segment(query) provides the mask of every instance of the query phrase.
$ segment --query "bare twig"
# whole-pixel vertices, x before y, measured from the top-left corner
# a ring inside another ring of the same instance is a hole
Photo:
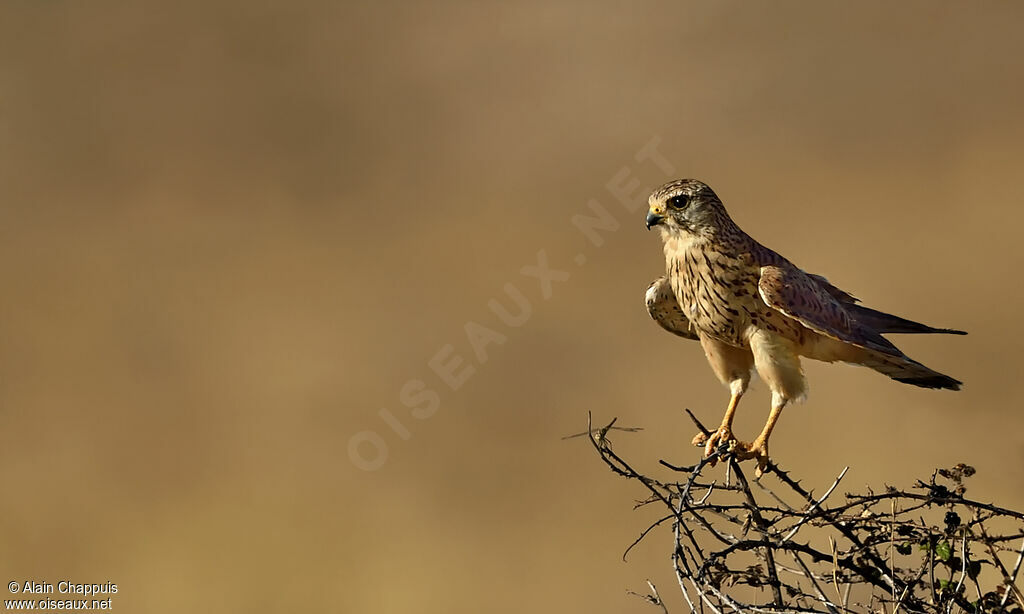
[[[953,598],[948,602],[946,612],[949,614],[952,610],[953,605],[956,603],[956,597],[958,596],[963,585],[964,579],[967,574],[967,553],[966,549],[967,537],[967,530],[962,530],[961,551],[961,569],[959,579],[952,593]]]
[[[642,473],[611,449],[606,437],[616,421],[595,430],[588,419],[587,431],[595,451],[615,474],[640,483],[647,494],[636,507],[664,505],[663,512],[625,550],[623,557],[665,525],[671,525],[671,562],[679,589],[692,614],[811,612],[830,614],[889,611],[893,614],[950,614],[954,611],[1001,612],[1012,594],[1024,604],[1015,582],[1024,561],[1024,542],[1011,572],[999,559],[1000,552],[1012,551],[1006,545],[1024,537],[1024,513],[965,498],[963,480],[974,472],[964,465],[936,472],[913,491],[891,487],[852,496],[837,504],[835,492],[850,468],[844,468],[819,498],[772,462],[766,470],[782,484],[768,489],[763,480],[749,481],[735,456],[723,446],[689,467],[662,462],[654,467],[672,476],[666,479]],[[988,586],[978,571],[983,563],[1000,570],[998,584]],[[668,607],[651,582],[649,595],[638,595],[668,613]],[[924,551],[920,563],[904,568],[900,564],[912,549]],[[985,523],[994,519],[1011,528],[990,535]],[[701,432],[709,432],[688,409],[687,413]],[[965,595],[968,578],[974,586],[970,602]],[[793,559],[797,568],[780,564]],[[766,494],[755,495],[754,483]]]
[[[764,519],[752,494],[745,476],[734,459],[730,459],[729,463],[736,475],[737,479],[743,490],[753,521],[767,543],[769,539],[768,526]],[[769,545],[762,550],[769,578],[769,584],[773,594],[775,605],[780,606],[784,605],[781,590],[781,585],[777,573],[773,548]]]
[[[704,436],[708,436],[712,433],[701,422],[693,413],[690,409],[686,408],[684,411],[690,418],[701,432]]]
[[[1013,569],[1009,576],[1007,589],[1004,593],[1000,601],[1000,607],[1004,606],[1011,591],[1014,592],[1021,606],[1024,607],[1024,596],[1016,585],[1016,578],[1019,571],[1024,560],[1024,543],[1023,541]]]
[[[821,603],[826,606],[829,611],[833,614],[838,614],[832,602],[825,596],[824,592],[818,584],[813,574],[800,557],[797,552],[792,552],[791,555],[801,568],[813,587]]]
[[[669,612],[667,607],[664,603],[655,585],[648,579],[646,583],[649,589],[650,593],[645,595],[631,591],[626,591],[631,595],[636,596],[654,605],[659,606],[663,614],[668,614]]]
[[[818,508],[831,494],[836,488],[850,468],[848,466],[843,469],[830,487],[820,499],[815,500],[797,523],[780,542],[784,543],[793,537],[802,525],[813,516],[813,514]]]

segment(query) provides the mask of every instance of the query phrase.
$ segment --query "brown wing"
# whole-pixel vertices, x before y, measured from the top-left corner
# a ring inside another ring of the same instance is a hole
[[[807,274],[813,279],[827,292],[845,306],[850,316],[863,326],[880,334],[889,333],[934,333],[964,335],[966,332],[953,329],[932,327],[921,323],[857,304],[859,302],[857,298],[833,285],[823,276],[812,274]]]
[[[807,275],[816,281],[832,296],[843,303],[856,303],[860,301],[857,298],[845,291],[833,285],[824,276],[808,273]]]
[[[689,339],[698,340],[699,338],[689,321],[684,314],[674,294],[666,277],[660,277],[649,285],[646,294],[646,306],[651,317],[664,329],[679,336]]]
[[[793,266],[766,266],[761,268],[761,274],[758,286],[762,300],[770,307],[795,320],[817,333],[857,346],[901,357],[902,352],[877,332],[865,326],[852,317],[843,301],[828,289],[835,286],[823,287],[820,281]]]

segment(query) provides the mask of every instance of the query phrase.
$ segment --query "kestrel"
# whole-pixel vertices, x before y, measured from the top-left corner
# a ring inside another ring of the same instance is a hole
[[[666,274],[653,282],[645,293],[648,312],[661,327],[684,338],[699,340],[715,374],[729,388],[732,395],[720,427],[708,437],[699,433],[692,443],[705,446],[705,457],[726,443],[739,459],[757,458],[759,474],[768,463],[768,440],[784,406],[805,396],[806,384],[800,361],[800,356],[828,362],[840,361],[869,367],[897,381],[926,388],[959,390],[961,382],[916,362],[883,337],[882,333],[966,333],[956,330],[935,328],[856,304],[858,299],[831,284],[825,277],[804,272],[782,256],[758,243],[737,226],[711,188],[698,180],[682,179],[666,184],[651,193],[646,228],[658,227],[664,243]],[[738,403],[748,387],[753,368],[771,389],[771,410],[761,434],[751,443],[736,441],[731,430]]]

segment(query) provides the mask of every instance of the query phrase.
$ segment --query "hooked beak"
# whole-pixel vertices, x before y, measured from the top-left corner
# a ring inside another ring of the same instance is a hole
[[[652,209],[650,209],[647,214],[646,219],[646,226],[649,231],[651,227],[659,224],[664,220],[664,216],[657,213]]]

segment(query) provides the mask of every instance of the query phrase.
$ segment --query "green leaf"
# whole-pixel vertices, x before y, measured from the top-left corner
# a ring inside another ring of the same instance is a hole
[[[937,544],[935,549],[937,557],[944,562],[949,561],[952,555],[952,550],[949,543],[946,541],[942,541]]]

